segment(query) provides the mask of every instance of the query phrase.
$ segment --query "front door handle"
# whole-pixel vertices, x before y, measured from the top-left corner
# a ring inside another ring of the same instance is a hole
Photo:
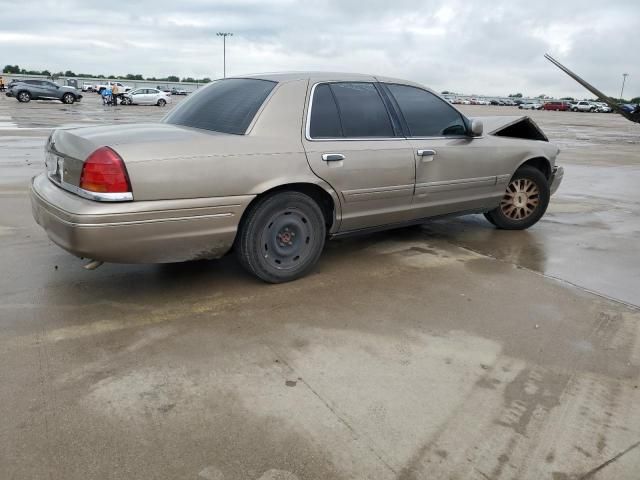
[[[420,156],[424,157],[425,156],[434,156],[436,155],[436,151],[435,150],[427,149],[418,149],[417,151],[417,155]]]
[[[326,154],[322,154],[322,159],[327,162],[338,161],[344,160],[345,158],[346,157],[342,154],[338,153],[324,153]]]

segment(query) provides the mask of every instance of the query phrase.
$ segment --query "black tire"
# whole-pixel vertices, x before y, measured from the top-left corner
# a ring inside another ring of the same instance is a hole
[[[158,106],[160,107],[164,107],[166,105],[166,101],[163,99],[159,99],[157,103]]]
[[[579,110],[577,108],[573,108],[572,110],[573,112],[577,112]]]
[[[62,97],[61,101],[66,104],[72,104],[76,101],[76,97],[71,93],[65,93]]]
[[[250,208],[243,219],[236,240],[236,253],[241,264],[250,273],[268,283],[281,283],[291,281],[306,275],[318,261],[324,246],[326,235],[325,218],[318,204],[309,196],[299,192],[291,191],[273,194],[262,199]]]
[[[16,98],[19,102],[24,103],[28,103],[31,99],[32,97],[29,91],[21,91],[16,94]]]
[[[550,197],[550,191],[548,181],[544,174],[534,167],[524,166],[517,170],[508,184],[506,193],[499,206],[484,215],[498,228],[509,230],[522,230],[530,227],[539,221],[546,211]]]

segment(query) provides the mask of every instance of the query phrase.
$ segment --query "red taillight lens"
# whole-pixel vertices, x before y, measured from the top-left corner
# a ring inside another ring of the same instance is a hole
[[[81,175],[80,184],[80,188],[93,192],[106,193],[114,193],[131,192],[130,184],[124,163],[118,154],[108,147],[100,147],[91,154],[84,163]]]

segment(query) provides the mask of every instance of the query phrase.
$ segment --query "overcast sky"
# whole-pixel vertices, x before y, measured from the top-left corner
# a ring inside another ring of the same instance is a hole
[[[68,70],[109,74],[141,73],[145,76],[222,77],[222,40],[214,34],[221,30],[235,33],[227,44],[227,75],[257,72],[291,70],[327,70],[360,72],[399,77],[421,82],[437,90],[496,95],[520,92],[534,97],[539,94],[589,96],[588,92],[543,58],[547,51],[612,97],[619,96],[623,71],[630,74],[625,89],[625,97],[640,95],[640,67],[637,50],[640,46],[640,0],[489,0],[479,1],[435,0],[174,0],[38,1],[0,0],[0,64],[17,64],[26,69]]]

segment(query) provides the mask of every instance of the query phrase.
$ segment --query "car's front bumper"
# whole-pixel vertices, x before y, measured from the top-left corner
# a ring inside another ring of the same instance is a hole
[[[550,193],[553,195],[558,189],[563,179],[564,174],[564,170],[562,166],[555,166],[551,176],[550,183]]]
[[[52,241],[69,252],[77,256],[101,261],[119,263],[165,263],[210,258],[218,258],[227,253],[233,244],[241,215],[253,197],[246,196],[112,203],[101,203],[82,198],[66,191],[54,184],[42,173],[32,179],[30,194],[34,219],[45,230]]]
[[[8,97],[13,97],[14,95],[12,91],[8,91],[4,94]]]

